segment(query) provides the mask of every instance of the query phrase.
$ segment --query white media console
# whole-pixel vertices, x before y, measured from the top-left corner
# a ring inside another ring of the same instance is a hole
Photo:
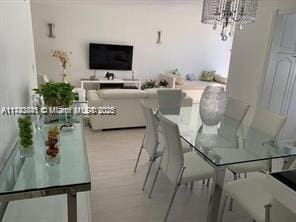
[[[80,81],[82,90],[83,88],[84,90],[84,85],[87,84],[98,84],[96,85],[100,86],[100,84],[128,84],[135,85],[140,91],[141,87],[141,82],[138,80],[124,79],[116,78],[112,80],[109,80],[105,78],[101,78],[97,79],[93,79],[95,80],[87,79],[81,79]]]

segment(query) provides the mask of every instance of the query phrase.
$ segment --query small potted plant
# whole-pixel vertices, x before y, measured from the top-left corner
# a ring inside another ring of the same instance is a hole
[[[33,142],[33,135],[32,122],[30,116],[24,116],[26,117],[22,117],[18,118],[19,133],[20,151],[21,157],[32,157],[34,153]]]
[[[157,84],[157,80],[149,79],[151,80],[146,80],[142,85],[142,89],[144,89],[157,88],[158,87]]]
[[[52,166],[60,163],[59,146],[59,142],[60,138],[59,135],[60,133],[58,127],[53,127],[55,128],[50,128],[48,131],[48,138],[45,142],[46,150],[45,156],[46,164]]]
[[[45,103],[45,105],[55,107],[64,107],[66,108],[71,106],[69,105],[72,105],[74,100],[78,100],[78,96],[76,92],[75,94],[72,89],[76,88],[68,83],[54,82],[49,82],[41,85],[40,88],[34,90],[37,94],[42,95]]]
[[[166,80],[163,80],[163,79],[158,82],[158,81],[154,79],[149,79],[151,80],[146,80],[142,85],[142,89],[158,88],[167,88],[169,84]]]
[[[45,105],[49,107],[66,108],[68,108],[73,104],[74,100],[78,100],[78,94],[73,92],[74,86],[70,85],[69,83],[53,82],[48,82],[48,83],[41,85],[40,88],[34,90],[37,94],[42,95],[44,100]],[[64,115],[60,115],[60,119],[64,119],[62,122],[68,121],[67,115],[62,114]],[[50,121],[56,120],[57,118],[50,115],[49,114],[48,119]]]

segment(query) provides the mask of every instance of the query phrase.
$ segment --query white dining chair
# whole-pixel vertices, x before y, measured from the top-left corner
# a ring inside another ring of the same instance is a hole
[[[243,142],[243,146],[247,145],[250,146],[255,146],[254,141],[260,141],[259,147],[264,143],[275,143],[278,135],[283,126],[286,118],[282,116],[261,108],[257,108],[255,114],[251,123],[248,132],[244,135],[240,135]],[[228,169],[232,172],[234,176],[234,180],[236,180],[240,174],[244,173],[246,178],[247,173],[254,172],[261,172],[272,171],[272,161],[259,161],[255,162],[236,164],[228,166]],[[233,201],[231,199],[229,207],[229,210],[232,210]],[[263,138],[255,138],[259,135],[263,135]]]
[[[230,97],[228,97],[225,111],[224,116],[221,122],[221,124],[218,130],[219,135],[228,138],[233,138],[233,137],[237,138],[237,132],[243,121],[250,107],[250,105],[243,102],[237,99]]]
[[[167,119],[161,114],[159,114],[160,124],[163,130],[165,148],[158,168],[154,178],[153,183],[150,190],[149,197],[150,198],[154,188],[160,169],[165,173],[168,178],[174,185],[174,189],[167,209],[163,221],[167,221],[168,216],[174,200],[176,193],[180,185],[213,177],[214,169],[208,164],[194,152],[188,152],[183,154],[182,145],[178,126],[174,123]]]
[[[245,117],[250,106],[242,101],[229,97],[227,100],[226,109],[223,118],[219,127],[218,128],[216,133],[211,134],[205,133],[200,129],[198,134],[196,140],[197,145],[204,148],[223,147],[232,148],[230,147],[237,148],[238,146],[238,137],[237,132],[242,123]]]
[[[148,107],[142,99],[141,103],[146,123],[146,128],[144,138],[141,145],[136,162],[134,169],[134,173],[136,172],[138,165],[142,152],[144,148],[149,156],[149,162],[150,162],[144,181],[142,188],[142,190],[144,190],[153,164],[157,158],[161,156],[163,151],[163,147],[164,145],[161,138],[162,136],[158,126],[158,121],[155,116],[153,112],[152,108]],[[192,150],[190,146],[185,146],[184,144],[183,148],[183,152],[188,152]]]
[[[267,217],[266,217],[264,222],[295,222],[296,220],[296,214],[288,208],[273,199],[270,205],[267,206],[266,211],[267,209],[266,213]]]
[[[253,219],[257,222],[269,222],[266,217],[266,212],[270,210],[268,209],[272,201],[272,196],[266,191],[265,184],[265,174],[259,173],[255,173],[257,174],[251,175],[247,178],[237,180],[229,182],[230,183],[225,184],[223,192],[222,203],[221,209],[219,217],[218,222],[222,222],[224,214],[225,208],[228,198],[233,198]],[[293,170],[296,169],[296,160],[289,169]],[[281,222],[283,221],[273,220],[271,221],[277,222]]]
[[[277,137],[285,122],[286,118],[282,116],[260,108],[257,109],[246,136],[244,135],[242,136],[243,144],[249,143],[248,145],[252,146],[253,141],[260,141],[260,143],[276,143]],[[234,173],[234,175],[241,173],[255,172],[264,171],[273,171],[268,161],[261,161],[259,162],[236,164],[229,166],[228,169]],[[265,136],[256,140],[253,138],[256,137],[260,134]]]
[[[159,147],[158,133],[157,130],[157,123],[154,115],[152,109],[146,106],[143,101],[141,101],[145,119],[146,123],[146,128],[144,138],[138,154],[137,160],[134,169],[134,173],[136,172],[137,168],[142,152],[143,149],[145,149],[149,156],[149,161],[150,163],[145,178],[142,188],[143,191],[144,189],[151,170],[151,168],[154,162],[157,158],[161,156],[163,148]]]
[[[182,94],[182,90],[178,89],[162,89],[157,91],[159,103],[159,110],[162,114],[166,114],[177,115],[180,113],[181,104]]]

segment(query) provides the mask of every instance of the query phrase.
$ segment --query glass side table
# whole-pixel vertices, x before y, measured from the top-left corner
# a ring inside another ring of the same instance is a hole
[[[16,144],[0,173],[0,182],[3,183],[10,177],[11,168],[13,172],[12,186],[0,186],[0,201],[5,203],[11,201],[56,195],[67,194],[68,222],[77,222],[77,193],[91,190],[91,181],[83,129],[82,120],[78,123],[75,123],[75,129],[70,133],[61,133],[60,147],[61,159],[59,165],[51,166],[46,165],[45,156],[45,147],[44,143],[47,133],[46,129],[49,125],[45,125],[45,129],[34,135],[34,140],[35,152],[32,158],[20,158],[19,144]]]

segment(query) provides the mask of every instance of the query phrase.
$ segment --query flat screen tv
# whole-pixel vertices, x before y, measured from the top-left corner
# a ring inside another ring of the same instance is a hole
[[[98,44],[90,43],[89,46],[89,68],[91,69],[106,70],[132,70],[133,50],[133,46],[121,45],[102,44]]]

